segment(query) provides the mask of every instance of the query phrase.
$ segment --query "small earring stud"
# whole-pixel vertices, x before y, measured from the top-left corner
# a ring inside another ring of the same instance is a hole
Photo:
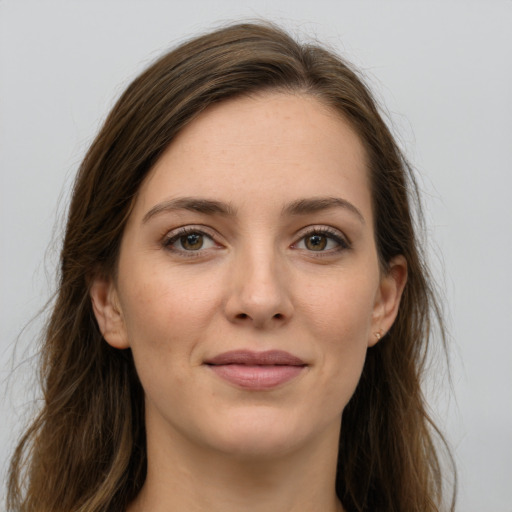
[[[374,334],[374,335],[377,341],[378,341],[382,338],[383,334],[383,330],[381,329],[380,329],[375,333]]]

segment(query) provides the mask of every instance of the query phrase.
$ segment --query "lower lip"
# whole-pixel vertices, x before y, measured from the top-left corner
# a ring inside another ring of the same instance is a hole
[[[305,366],[279,365],[249,365],[228,364],[224,365],[209,365],[213,372],[223,379],[242,388],[253,390],[261,390],[272,389],[289,381],[298,376],[305,368]]]

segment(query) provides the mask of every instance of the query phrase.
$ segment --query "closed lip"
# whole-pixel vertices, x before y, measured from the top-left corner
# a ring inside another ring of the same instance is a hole
[[[277,365],[288,366],[306,366],[307,364],[300,358],[285,351],[277,350],[271,350],[258,352],[247,350],[235,350],[219,354],[205,361],[205,364],[214,366],[221,365],[239,365],[262,366],[273,366]]]
[[[277,388],[303,374],[307,365],[302,359],[287,352],[278,350],[273,350],[258,352],[247,350],[236,350],[223,353],[205,361],[205,365],[219,377],[230,384],[242,389],[254,391],[263,391]]]

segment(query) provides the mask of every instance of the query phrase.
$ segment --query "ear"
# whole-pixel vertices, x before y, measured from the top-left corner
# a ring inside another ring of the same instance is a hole
[[[115,286],[111,278],[100,277],[96,277],[92,280],[89,293],[91,298],[92,307],[101,332],[108,344],[117,349],[125,349],[129,347],[124,320]]]
[[[368,346],[373,346],[388,332],[396,318],[399,308],[401,298],[407,279],[407,263],[404,257],[400,255],[391,260],[386,273],[382,275],[374,306],[372,320],[372,329]]]

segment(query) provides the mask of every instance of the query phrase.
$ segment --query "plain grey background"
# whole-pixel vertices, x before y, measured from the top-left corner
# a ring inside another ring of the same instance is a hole
[[[131,78],[166,49],[188,37],[231,20],[264,17],[328,44],[364,70],[377,97],[385,104],[393,129],[419,173],[425,200],[431,260],[434,272],[444,291],[451,348],[453,395],[444,368],[434,371],[427,392],[439,422],[450,440],[459,470],[459,512],[512,512],[512,263],[512,1],[437,1],[215,0],[168,1],[0,0],[0,290],[0,467],[4,475],[6,460],[34,398],[33,361],[22,362],[33,353],[41,317],[30,324],[19,339],[16,359],[13,355],[15,339],[52,293],[63,214],[72,177],[106,113]]]

